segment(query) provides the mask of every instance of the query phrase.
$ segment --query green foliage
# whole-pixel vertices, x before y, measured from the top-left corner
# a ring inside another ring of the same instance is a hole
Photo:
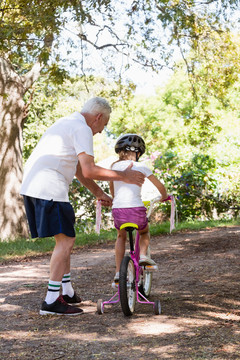
[[[119,2],[112,0],[81,1],[75,0],[70,1],[60,0],[39,1],[21,0],[5,0],[0,7],[1,19],[0,54],[5,57],[15,66],[18,73],[23,75],[37,61],[41,61],[45,66],[45,71],[51,66],[50,74],[59,81],[65,76],[63,68],[71,71],[75,65],[78,74],[91,74],[92,68],[99,73],[99,63],[92,65],[90,60],[94,49],[100,51],[108,76],[111,72],[112,78],[116,77],[135,62],[146,68],[158,71],[168,64],[173,66],[176,47],[185,58],[190,49],[195,51],[201,49],[201,57],[187,65],[189,72],[193,74],[192,69],[196,68],[199,60],[203,61],[205,52],[210,50],[205,48],[206,40],[211,39],[213,54],[217,48],[216,37],[223,38],[229,34],[229,29],[236,28],[237,24],[234,17],[239,5],[238,0],[226,1],[212,0],[211,4],[197,0],[188,1],[184,0],[174,1],[161,0],[157,1],[129,2],[125,1]],[[228,70],[224,69],[227,84],[230,78]],[[118,62],[119,53],[123,56],[124,62]],[[207,61],[212,57],[206,56]],[[224,45],[221,50],[225,50]]]
[[[163,179],[169,193],[175,195],[177,202],[177,207],[179,220],[200,219],[198,220],[211,219],[218,215],[225,214],[230,208],[234,210],[230,213],[236,217],[239,209],[240,195],[235,192],[227,194],[221,191],[221,180],[216,172],[217,167],[216,160],[205,154],[193,154],[184,158],[175,153],[168,151],[156,159],[154,163],[155,173]],[[169,204],[163,204],[164,210],[169,213]],[[237,211],[234,211],[235,207]]]

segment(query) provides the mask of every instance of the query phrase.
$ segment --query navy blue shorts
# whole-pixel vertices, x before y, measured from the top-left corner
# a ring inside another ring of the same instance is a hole
[[[62,233],[70,237],[75,237],[75,232],[74,228],[75,220],[75,215],[72,207],[70,203],[66,202],[60,202],[51,200],[47,200],[39,199],[27,196],[24,195],[24,203],[29,226],[32,238],[42,237],[40,238],[49,237]]]

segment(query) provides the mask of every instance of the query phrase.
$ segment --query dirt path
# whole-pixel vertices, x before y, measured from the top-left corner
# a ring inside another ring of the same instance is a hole
[[[99,298],[107,299],[114,292],[111,286],[114,270],[114,257],[113,244],[82,250],[72,256],[72,274],[75,284],[82,296],[83,302],[81,306],[85,313],[79,317],[43,316],[38,315],[40,303],[45,296],[48,273],[49,257],[0,266],[0,359],[28,360],[54,360],[58,359],[85,360],[123,360],[127,359],[144,360],[171,359],[175,360],[188,359],[198,360],[223,359],[240,359],[240,227],[230,227],[156,237],[151,240],[152,256],[159,266],[159,271],[154,275],[151,300],[161,299],[163,314],[159,316],[154,314],[151,306],[137,305],[135,314],[129,318],[124,317],[119,305],[107,307],[103,315],[96,314],[96,303]]]

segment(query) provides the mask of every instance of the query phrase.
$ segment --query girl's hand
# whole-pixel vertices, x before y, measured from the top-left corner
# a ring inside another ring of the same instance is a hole
[[[170,200],[170,195],[166,194],[165,196],[162,196],[160,202],[164,202]]]

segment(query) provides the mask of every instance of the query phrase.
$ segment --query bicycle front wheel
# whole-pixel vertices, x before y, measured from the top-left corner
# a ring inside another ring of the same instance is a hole
[[[136,285],[135,280],[136,280],[134,264],[132,260],[129,256],[125,256],[122,261],[120,269],[119,277],[119,281],[120,301],[121,305],[124,315],[129,316],[133,314],[135,308],[136,298]]]

